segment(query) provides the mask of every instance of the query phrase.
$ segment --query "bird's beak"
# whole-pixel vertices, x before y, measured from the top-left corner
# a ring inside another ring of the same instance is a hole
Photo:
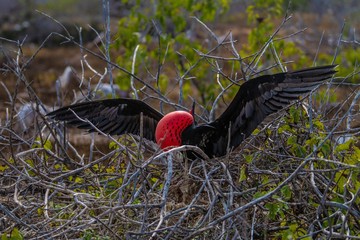
[[[190,113],[193,117],[195,120],[195,101],[193,101],[192,108],[190,111]]]

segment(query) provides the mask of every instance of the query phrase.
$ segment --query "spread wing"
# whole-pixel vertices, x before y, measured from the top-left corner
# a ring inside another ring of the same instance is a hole
[[[335,72],[335,65],[310,68],[297,71],[257,77],[242,84],[238,92],[233,100],[223,114],[217,119],[209,124],[197,127],[192,134],[196,136],[196,132],[202,136],[198,139],[192,140],[198,143],[192,142],[192,144],[200,145],[209,156],[220,156],[226,154],[227,147],[229,142],[230,148],[237,147],[244,139],[248,137],[267,116],[284,108],[294,101],[299,99],[299,97],[308,93],[322,83],[333,76]],[[228,138],[230,135],[230,142]]]
[[[111,99],[88,102],[67,106],[59,109],[48,114],[48,116],[56,120],[65,121],[68,125],[77,127],[81,129],[87,129],[90,133],[95,131],[91,124],[106,134],[115,135],[129,134],[140,135],[141,121],[141,112],[143,117],[142,116],[143,137],[149,140],[155,141],[155,131],[157,124],[163,116],[163,115],[142,101],[133,99]]]

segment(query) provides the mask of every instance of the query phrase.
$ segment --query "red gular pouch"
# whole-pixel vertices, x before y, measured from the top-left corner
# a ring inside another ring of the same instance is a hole
[[[182,141],[181,136],[183,131],[188,127],[194,123],[194,119],[191,113],[184,111],[175,111],[165,115],[159,122],[156,128],[155,135],[156,141],[160,148],[166,151],[173,147],[177,147],[182,145]]]

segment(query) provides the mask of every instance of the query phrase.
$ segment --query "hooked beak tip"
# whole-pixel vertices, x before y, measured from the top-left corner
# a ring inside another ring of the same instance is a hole
[[[195,112],[195,101],[193,101],[192,108],[190,111],[190,113],[194,118]]]

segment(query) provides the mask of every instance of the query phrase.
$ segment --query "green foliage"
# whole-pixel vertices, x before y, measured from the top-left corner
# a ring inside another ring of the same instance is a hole
[[[292,196],[292,192],[291,188],[288,185],[284,186],[281,190],[281,194],[282,198],[286,201],[289,201],[290,200]]]
[[[359,76],[360,75],[356,74],[360,60],[360,48],[356,46],[352,47],[353,46],[341,46],[341,51],[339,51],[337,56],[336,57],[334,64],[338,64],[338,66],[336,70],[338,71],[337,75],[345,77],[346,82],[356,83],[360,82]],[[334,57],[331,55],[324,53],[320,53],[318,59],[319,64],[324,63],[328,63],[333,61]],[[339,80],[344,81],[343,78]]]
[[[50,140],[49,139],[45,139],[43,142],[42,138],[38,137],[37,137],[32,146],[32,148],[44,148],[46,150],[52,150],[52,144]]]
[[[85,231],[82,237],[83,240],[109,240],[112,239],[108,236],[102,236],[96,233],[96,231],[89,229]]]
[[[289,64],[286,65],[294,70],[302,67],[308,66],[309,59],[303,51],[293,42],[285,39],[281,40],[275,40],[270,38],[271,34],[274,33],[276,25],[274,23],[274,19],[281,19],[285,14],[284,1],[279,1],[273,0],[269,1],[259,0],[255,0],[247,9],[248,23],[254,26],[253,27],[248,37],[248,44],[244,46],[243,50],[240,54],[247,56],[257,52],[265,46],[265,50],[262,55],[258,54],[256,56],[259,66],[265,65],[269,65],[269,62],[293,61]],[[275,53],[281,52],[281,60],[275,54]]]
[[[360,187],[360,183],[358,180],[360,176],[360,172],[359,168],[355,169],[347,169],[341,170],[336,172],[335,176],[335,180],[337,183],[336,187],[338,191],[342,194],[348,191],[352,192],[356,192]],[[360,148],[356,144],[357,140],[353,138],[343,143],[337,145],[334,151],[338,159],[339,159],[344,163],[355,166],[360,166]]]
[[[280,126],[278,130],[280,134],[287,132],[288,136],[286,143],[289,148],[290,152],[294,154],[294,156],[303,158],[305,157],[316,148],[318,148],[318,156],[327,158],[332,152],[330,140],[323,140],[327,136],[323,132],[325,127],[321,121],[319,116],[313,119],[312,120],[312,133],[309,133],[310,124],[309,119],[303,108],[297,108],[294,106],[289,109],[289,114],[286,116],[284,125]],[[301,124],[307,128],[305,129],[297,127],[291,127],[296,125]]]
[[[285,216],[285,214],[288,209],[287,205],[283,203],[277,202],[270,202],[265,204],[265,208],[268,210],[269,214],[270,221],[271,220],[276,220],[277,217],[284,218]]]
[[[22,240],[24,239],[22,235],[18,229],[18,228],[14,227],[16,228],[13,228],[10,234],[10,236],[7,235],[7,233],[3,233],[1,236],[1,240]]]
[[[270,36],[274,29],[274,25],[272,19],[275,17],[280,17],[283,13],[282,1],[272,0],[271,1],[255,0],[253,4],[248,7],[246,11],[248,18],[248,23],[254,26],[251,31],[248,38],[248,49],[252,54],[262,48],[267,40],[268,40],[266,36]]]
[[[279,0],[254,0],[253,2],[247,9],[248,22],[252,24],[256,22],[262,23],[264,22],[268,22],[268,26],[272,26],[272,24],[271,23],[274,17],[281,16],[284,12],[283,4],[283,0],[277,1]]]
[[[9,166],[5,165],[4,165],[0,163],[0,173],[3,172],[5,172],[8,168],[9,170]]]
[[[248,178],[247,170],[247,166],[245,165],[243,165],[240,170],[239,182],[241,182],[245,180],[246,180],[247,176]],[[249,156],[251,155],[246,155]]]
[[[122,52],[117,59],[118,64],[130,71],[132,68],[134,51],[137,46],[140,46],[136,57],[135,74],[144,79],[148,77],[147,70],[153,75],[148,82],[154,82],[156,79],[156,85],[163,94],[168,90],[170,75],[174,74],[176,68],[177,77],[182,76],[192,66],[197,62],[196,71],[196,79],[206,79],[209,76],[208,63],[198,62],[201,57],[193,49],[204,52],[207,52],[201,40],[187,36],[187,32],[191,27],[191,16],[195,16],[203,21],[212,21],[220,14],[224,13],[229,9],[230,0],[208,0],[196,1],[190,0],[180,1],[172,0],[168,1],[158,0],[153,0],[148,2],[135,1],[121,1],[125,6],[130,9],[129,15],[120,19],[118,25],[118,29],[114,47]],[[199,81],[196,85],[200,92],[208,92],[207,99],[213,99],[218,86],[214,88],[215,84],[210,85],[200,80],[195,81]],[[119,73],[116,77],[116,83],[124,90],[130,90],[130,85],[129,76],[125,73]],[[191,88],[190,86],[191,82],[186,80],[183,87],[185,97],[190,92]],[[157,73],[159,65],[162,65],[161,71]]]
[[[325,104],[334,103],[338,102],[338,97],[336,93],[335,89],[321,89],[317,91],[316,94],[313,95],[315,100],[317,104],[321,105]]]
[[[343,196],[349,195],[348,197],[356,195],[360,185],[358,180],[360,176],[360,171],[358,167],[360,164],[360,150],[357,146],[357,139],[353,138],[341,144],[335,144],[329,140],[325,127],[319,115],[312,119],[312,132],[309,131],[310,125],[308,116],[302,108],[295,105],[288,110],[288,114],[283,118],[276,134],[281,136],[282,146],[277,139],[275,146],[281,145],[281,147],[287,155],[286,159],[282,161],[281,168],[287,168],[283,165],[291,166],[296,159],[301,162],[308,157],[313,157],[319,160],[311,162],[313,169],[317,170],[326,169],[328,170],[320,174],[327,179],[332,179],[334,183],[329,192],[325,192],[325,198],[333,202],[343,204],[347,201]],[[277,239],[294,239],[306,237],[308,233],[306,229],[306,222],[302,222],[301,217],[293,219],[291,216],[297,214],[298,209],[293,207],[289,203],[293,202],[299,193],[293,190],[293,183],[286,185],[270,199],[268,199],[264,205],[267,211],[268,220],[274,223],[276,222],[283,227],[274,233]],[[267,187],[268,191],[258,191],[254,194],[254,198],[260,197],[267,193],[276,186],[267,180],[269,176],[261,176],[259,179],[260,184]],[[309,192],[303,192],[308,200],[309,206],[312,205],[315,209],[319,207],[317,196]],[[325,227],[331,226],[338,223],[335,218],[330,218],[322,221]],[[281,172],[286,175],[287,172],[277,168],[272,169],[270,164],[266,169],[271,169],[272,172]],[[243,177],[242,169],[240,175],[242,184],[244,184],[249,180]],[[335,214],[335,209],[328,208],[328,215]],[[356,229],[355,222],[351,221],[350,229]],[[340,162],[348,166],[353,166],[342,168],[336,162]],[[262,156],[267,158],[264,162],[270,161],[271,157],[267,154]],[[266,151],[275,147],[270,144]],[[360,198],[353,203],[360,204]],[[275,140],[274,131],[270,135]],[[328,163],[319,159],[329,159]],[[298,176],[295,182],[300,180],[302,176]],[[274,152],[281,158],[279,151]],[[263,145],[269,144],[266,140]],[[313,155],[309,154],[316,150]],[[295,157],[292,160],[290,156]],[[346,214],[347,210],[342,212]],[[306,169],[310,166],[305,166]],[[306,175],[307,170],[304,171]]]

